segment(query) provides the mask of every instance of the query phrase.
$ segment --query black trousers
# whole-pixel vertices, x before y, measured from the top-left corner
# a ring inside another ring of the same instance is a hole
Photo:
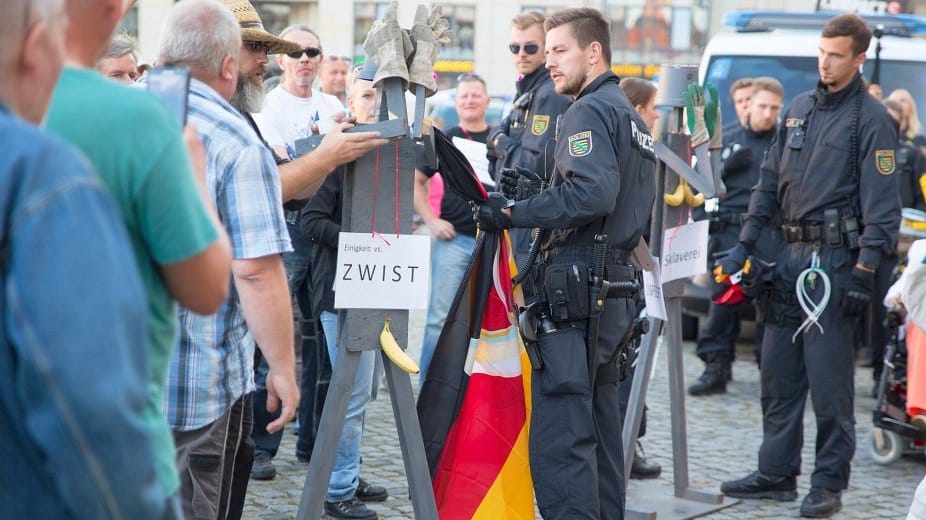
[[[817,427],[815,466],[811,479],[812,486],[839,492],[848,486],[850,467],[856,444],[854,424],[854,358],[853,337],[858,319],[844,316],[840,302],[858,254],[845,248],[821,250],[821,264],[830,278],[832,290],[830,300],[819,320],[825,333],[814,327],[792,340],[797,325],[804,317],[796,303],[789,301],[788,294],[793,298],[795,282],[799,273],[810,265],[812,250],[811,244],[795,243],[786,246],[778,262],[774,284],[780,296],[766,301],[768,319],[762,349],[761,374],[761,399],[763,414],[763,439],[759,452],[759,470],[772,475],[795,476],[800,473],[804,407],[809,390]],[[819,280],[809,292],[813,301],[820,301],[824,285]]]
[[[711,302],[706,322],[699,332],[695,353],[703,360],[707,361],[715,357],[730,360],[734,360],[736,341],[740,333],[740,323],[739,306],[721,305]],[[737,243],[740,227],[736,226],[727,226],[723,231],[712,233],[709,239],[708,250],[711,257],[716,253],[732,248]],[[712,293],[719,289],[720,285],[715,283],[711,277],[710,285]]]
[[[544,365],[542,369],[532,371],[532,413],[529,445],[530,463],[536,498],[541,515],[546,519],[622,519],[625,501],[619,383],[614,382],[591,387],[586,356],[585,329],[579,326],[543,334],[539,343]],[[599,365],[608,362],[633,319],[634,304],[630,299],[607,300],[600,322],[596,355]]]

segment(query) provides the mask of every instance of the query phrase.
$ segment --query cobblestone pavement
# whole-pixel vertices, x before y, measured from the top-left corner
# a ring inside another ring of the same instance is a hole
[[[759,374],[751,355],[743,347],[733,370],[733,381],[724,395],[694,398],[686,395],[689,465],[689,478],[692,488],[718,492],[721,481],[742,476],[755,469],[757,452],[761,439],[761,411],[759,401]],[[872,429],[871,410],[875,402],[869,395],[872,386],[870,369],[858,368],[856,379],[856,412],[858,447],[853,463],[850,487],[843,493],[843,511],[833,517],[837,519],[904,519],[916,486],[926,471],[923,457],[915,454],[889,466],[876,464],[867,452],[869,434]],[[369,505],[385,519],[412,519],[413,515],[390,403],[382,392],[367,412],[364,442],[362,476],[373,483],[386,486],[391,493],[388,501]],[[295,518],[307,466],[297,462],[294,455],[295,437],[288,430],[275,462],[278,472],[277,479],[267,482],[251,481],[245,509],[245,518],[271,520]],[[656,482],[672,486],[670,414],[666,360],[663,352],[656,361],[656,371],[648,393],[648,431],[643,441],[647,454],[663,466],[663,476]],[[711,519],[797,518],[801,499],[809,488],[809,476],[812,471],[815,428],[809,402],[806,413],[803,475],[798,479],[799,501],[784,503],[766,500],[744,501],[704,517]],[[693,345],[687,342],[683,350],[687,385],[700,375],[702,364],[693,354]],[[415,357],[420,344],[420,331],[413,328],[410,343]],[[646,482],[632,481],[630,494]],[[423,323],[422,316],[413,316],[412,323]]]

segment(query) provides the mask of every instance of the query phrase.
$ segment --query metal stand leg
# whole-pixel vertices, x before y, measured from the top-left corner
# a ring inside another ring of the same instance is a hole
[[[316,520],[321,517],[325,496],[333,467],[340,435],[342,430],[360,359],[361,351],[351,351],[343,349],[339,349],[321,419],[321,423],[317,434],[304,484],[297,516],[297,520]]]

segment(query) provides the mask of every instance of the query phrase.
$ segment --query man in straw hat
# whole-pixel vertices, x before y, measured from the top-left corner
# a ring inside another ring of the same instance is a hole
[[[273,151],[279,170],[288,226],[294,251],[283,255],[291,294],[305,296],[296,300],[305,303],[309,302],[308,281],[309,243],[301,239],[295,225],[299,210],[308,196],[313,194],[327,174],[339,165],[351,162],[368,151],[387,142],[375,132],[342,132],[350,126],[345,123],[333,127],[315,150],[291,161],[281,158]],[[265,93],[261,82],[269,62],[268,53],[282,54],[299,51],[303,47],[298,43],[276,37],[264,31],[258,13],[247,0],[221,0],[234,14],[241,28],[243,44],[239,60],[239,79],[231,104],[241,112],[259,135],[264,138],[251,115],[262,111]],[[268,412],[265,405],[267,393],[265,381],[268,366],[266,360],[260,359],[255,373],[254,414],[255,423],[252,438],[256,446],[255,460],[251,475],[255,479],[273,479],[276,473],[272,461],[280,444],[282,432],[269,433],[265,428],[278,418],[278,414]],[[314,384],[306,385],[306,372],[315,357],[309,341],[303,344],[303,409],[300,413],[300,422],[307,423],[311,418]],[[310,305],[299,305],[303,321],[313,321]],[[341,105],[338,101],[333,112],[342,117]],[[255,46],[254,41],[262,42],[265,46]],[[300,434],[300,445],[304,438]]]

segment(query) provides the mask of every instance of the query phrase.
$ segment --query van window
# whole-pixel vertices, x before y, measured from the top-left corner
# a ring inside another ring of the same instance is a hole
[[[766,56],[714,56],[708,65],[705,81],[713,83],[724,100],[722,117],[724,122],[735,121],[735,111],[729,96],[729,87],[736,79],[744,77],[769,76],[779,79],[785,90],[785,109],[790,104],[790,100],[798,94],[815,88],[819,78],[816,57]],[[926,62],[898,61],[885,61],[881,62],[881,82],[885,97],[894,89],[905,88],[910,91],[917,103],[917,108],[921,122],[926,123]],[[870,77],[873,61],[870,57],[864,65],[866,77]]]

